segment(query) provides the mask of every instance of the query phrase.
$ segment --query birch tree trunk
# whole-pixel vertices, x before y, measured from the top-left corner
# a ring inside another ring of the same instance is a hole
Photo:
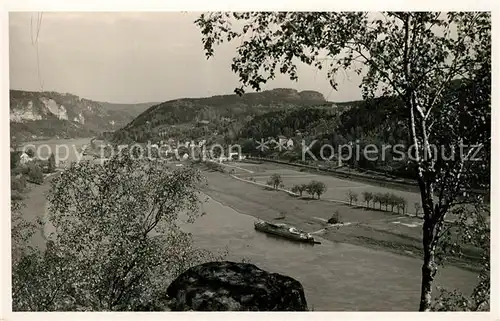
[[[435,246],[432,241],[433,237],[433,228],[431,220],[424,220],[423,234],[424,260],[422,267],[421,292],[420,304],[419,311],[430,311],[432,303],[432,285],[437,271],[437,267],[435,261]]]

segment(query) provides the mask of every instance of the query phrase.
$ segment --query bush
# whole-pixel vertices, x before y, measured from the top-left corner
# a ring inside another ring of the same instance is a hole
[[[10,168],[13,169],[19,166],[20,160],[20,155],[23,153],[19,151],[13,151],[11,152],[10,153]]]
[[[218,163],[209,161],[205,162],[205,164],[209,170],[221,172],[224,173],[224,169],[222,165]]]
[[[42,184],[44,180],[42,169],[35,162],[31,161],[21,166],[23,174],[25,174],[27,178],[27,181],[37,184]]]
[[[26,177],[23,175],[19,175],[17,176],[11,176],[11,190],[14,191],[21,193],[23,193],[25,190],[27,186],[27,184]]]
[[[15,190],[11,190],[11,200],[17,201],[22,200],[24,199],[24,195],[19,192],[20,191]]]
[[[269,184],[267,185],[271,185],[274,189],[277,189],[282,183],[283,185],[283,181],[280,174],[276,173],[272,174],[269,181],[268,182]]]
[[[337,224],[341,223],[340,219],[340,215],[338,211],[335,211],[331,218],[329,220],[328,218],[328,223],[331,224]]]
[[[55,172],[56,170],[56,168],[55,155],[52,153],[49,158],[48,161],[48,172],[51,173]]]

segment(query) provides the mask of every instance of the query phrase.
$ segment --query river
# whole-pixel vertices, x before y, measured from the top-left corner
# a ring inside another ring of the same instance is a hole
[[[58,139],[38,141],[26,142],[22,144],[23,148],[30,148],[35,152],[35,156],[43,160],[48,158],[53,152],[57,161],[62,161],[67,163],[80,160],[81,154],[81,148],[85,145],[90,143],[91,138],[79,138],[77,139]]]
[[[309,306],[318,311],[386,311],[390,310],[403,311],[414,311],[418,309],[420,289],[420,276],[421,260],[343,243],[335,243],[321,239],[322,244],[318,245],[299,244],[269,236],[254,230],[254,217],[242,214],[208,197],[208,201],[202,204],[202,210],[208,214],[199,218],[192,224],[183,224],[183,229],[193,234],[194,241],[197,246],[215,251],[227,248],[229,252],[229,260],[240,261],[244,259],[268,271],[285,274],[299,280],[304,287]],[[448,267],[439,271],[437,283],[441,285],[470,292],[475,282],[474,273],[454,267]],[[55,147],[57,145],[80,146],[89,142],[84,140],[36,142],[38,147],[43,144]],[[69,154],[69,159],[77,156]]]
[[[195,242],[198,246],[213,250],[227,248],[229,252],[229,260],[239,261],[245,259],[268,271],[280,273],[290,276],[301,282],[304,287],[309,306],[318,311],[414,311],[418,309],[420,290],[420,278],[421,260],[343,243],[336,243],[321,239],[322,244],[318,245],[299,244],[269,236],[254,230],[253,224],[256,219],[251,216],[242,214],[210,198],[201,207],[207,214],[199,218],[192,224],[185,225],[184,229],[192,233]],[[436,282],[440,285],[459,288],[470,292],[476,279],[471,272],[451,266],[442,269]]]

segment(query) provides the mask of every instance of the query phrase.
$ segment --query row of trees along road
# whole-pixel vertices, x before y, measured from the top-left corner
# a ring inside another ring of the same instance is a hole
[[[288,75],[292,81],[298,79],[297,61],[326,71],[332,88],[337,89],[337,74],[343,70],[365,75],[361,81],[362,94],[366,100],[380,95],[396,97],[401,103],[399,107],[406,116],[406,122],[403,126],[408,135],[408,142],[415,147],[413,153],[424,216],[422,241],[424,251],[419,310],[428,312],[432,307],[432,285],[438,269],[436,255],[446,235],[444,220],[447,213],[457,210],[465,203],[479,206],[484,202],[483,197],[471,193],[472,187],[489,190],[490,150],[491,41],[491,17],[489,12],[385,12],[377,13],[355,12],[260,12],[226,13],[211,12],[200,16],[195,22],[203,35],[203,44],[207,57],[213,56],[215,47],[224,42],[235,40],[237,47],[231,68],[238,76],[241,86],[234,91],[242,95],[247,87],[257,90],[278,73]],[[458,151],[464,145],[481,147],[477,154],[477,149],[467,149],[462,157],[444,158],[452,150]],[[470,304],[480,310],[486,305]],[[468,160],[475,153],[478,161]]]

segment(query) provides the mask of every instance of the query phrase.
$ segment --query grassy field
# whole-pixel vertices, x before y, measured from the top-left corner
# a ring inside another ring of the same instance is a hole
[[[273,173],[279,173],[283,179],[285,187],[289,189],[296,184],[307,183],[314,179],[324,182],[328,187],[327,192],[322,196],[322,200],[300,199],[279,191],[269,191],[259,186],[237,180],[229,176],[218,173],[206,173],[210,183],[207,191],[209,195],[243,213],[267,220],[278,220],[294,225],[307,231],[315,233],[329,240],[354,244],[385,250],[408,256],[422,257],[421,233],[422,227],[422,219],[387,211],[383,211],[329,201],[329,199],[345,201],[348,189],[358,192],[360,198],[363,191],[393,193],[406,198],[410,207],[413,201],[418,201],[420,194],[378,187],[358,182],[353,182],[332,177],[301,172],[274,164],[262,164],[232,163],[227,165],[229,170],[234,170],[234,174],[242,178],[253,178],[259,183],[265,183]],[[451,262],[456,265],[475,270],[475,262],[478,256],[477,250],[468,248],[466,258],[461,259],[451,258]],[[339,212],[341,221],[351,225],[339,227],[328,227],[325,221],[337,211]],[[358,204],[366,205],[361,199]]]

